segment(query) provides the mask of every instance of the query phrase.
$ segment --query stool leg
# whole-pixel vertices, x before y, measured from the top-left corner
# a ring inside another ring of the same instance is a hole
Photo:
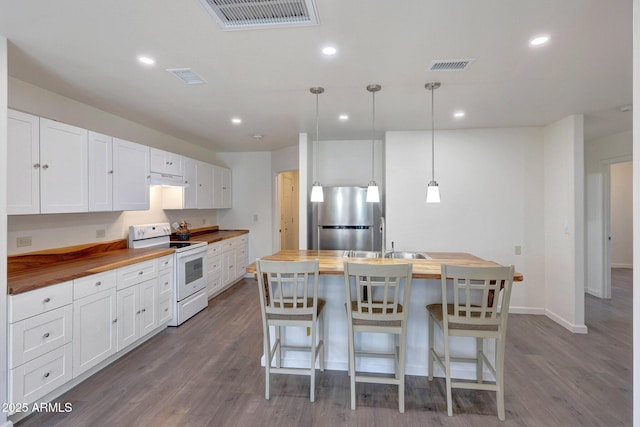
[[[279,326],[275,326],[275,339],[277,348],[276,349],[276,366],[277,368],[281,368],[281,348],[282,344],[281,337],[281,327]]]
[[[483,339],[477,336],[476,341],[476,355],[477,359],[476,366],[476,377],[479,384],[483,382],[483,360],[481,356],[483,349]]]
[[[316,349],[317,351],[316,342],[316,325],[312,323],[311,326],[311,350],[310,373],[310,402],[315,402],[315,377]]]
[[[434,321],[432,316],[428,312],[428,380],[431,381],[433,380],[434,362],[433,356],[434,346]]]

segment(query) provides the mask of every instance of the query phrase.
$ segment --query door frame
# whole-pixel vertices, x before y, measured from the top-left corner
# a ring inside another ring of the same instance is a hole
[[[603,234],[603,260],[602,268],[603,274],[602,281],[603,285],[601,294],[603,299],[611,299],[611,240],[610,242],[611,228],[610,222],[611,216],[611,166],[615,164],[628,162],[633,160],[633,155],[627,155],[601,160],[602,169],[603,209],[602,214],[603,222],[602,226]]]
[[[273,177],[274,198],[273,207],[273,221],[272,245],[273,253],[279,252],[281,249],[281,238],[280,223],[281,207],[280,209],[282,195],[280,193],[279,176],[284,173],[293,172],[298,172],[298,178],[300,173],[299,169],[289,169],[286,170],[274,172]],[[300,223],[300,212],[298,212],[298,226]]]

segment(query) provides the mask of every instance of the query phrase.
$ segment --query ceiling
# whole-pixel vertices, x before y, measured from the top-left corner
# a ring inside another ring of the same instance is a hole
[[[371,139],[372,95],[365,89],[368,84],[379,83],[383,89],[376,94],[376,139],[386,131],[430,129],[431,94],[423,86],[428,81],[441,81],[442,87],[435,92],[435,129],[452,129],[546,125],[572,114],[585,114],[585,139],[632,129],[631,112],[619,112],[618,107],[632,103],[632,0],[401,0],[315,0],[321,25],[313,26],[224,32],[198,0],[110,1],[56,0],[0,0],[0,33],[9,39],[9,72],[11,76],[215,151],[268,151],[297,144],[299,132],[308,132],[315,138],[315,96],[308,91],[311,86],[323,86],[326,92],[319,96],[320,140]],[[474,62],[463,72],[428,71],[431,60],[473,58]],[[164,69],[190,67],[208,82],[205,85],[185,85]],[[532,36],[545,33],[552,37],[548,45],[532,48],[528,43]],[[155,66],[143,66],[135,59],[141,54],[156,58]],[[330,58],[320,52],[325,45],[336,46],[338,53]],[[460,108],[466,112],[464,119],[454,119],[452,113]],[[351,117],[345,123],[337,119],[344,112]],[[241,117],[241,125],[231,124],[231,117]]]

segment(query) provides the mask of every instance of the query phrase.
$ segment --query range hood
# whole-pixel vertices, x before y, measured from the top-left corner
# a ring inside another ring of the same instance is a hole
[[[150,177],[150,184],[153,185],[171,186],[176,187],[188,187],[190,184],[186,183],[182,176],[168,174],[155,172],[151,172]]]

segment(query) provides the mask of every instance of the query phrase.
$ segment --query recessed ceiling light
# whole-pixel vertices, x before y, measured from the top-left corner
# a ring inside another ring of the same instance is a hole
[[[238,117],[233,117],[231,120],[232,123],[238,125],[236,124],[241,124],[242,122],[242,120]]]
[[[550,38],[550,36],[546,35],[541,35],[533,38],[529,41],[530,46],[538,46],[543,45],[549,42]]]
[[[342,115],[338,115],[340,116],[338,117],[340,121],[347,121],[349,118],[350,117],[346,114],[340,114]]]
[[[337,53],[337,49],[336,48],[331,46],[327,46],[322,49],[323,54],[327,55],[328,56],[334,55]]]
[[[153,65],[155,64],[155,60],[153,58],[146,56],[138,56],[138,58],[137,58],[140,63],[147,65]]]
[[[461,110],[454,112],[453,116],[456,118],[463,118],[465,116],[465,112]]]
[[[251,136],[253,137],[251,138],[257,139],[255,140],[260,140],[264,138],[264,135],[260,134],[255,134]]]

